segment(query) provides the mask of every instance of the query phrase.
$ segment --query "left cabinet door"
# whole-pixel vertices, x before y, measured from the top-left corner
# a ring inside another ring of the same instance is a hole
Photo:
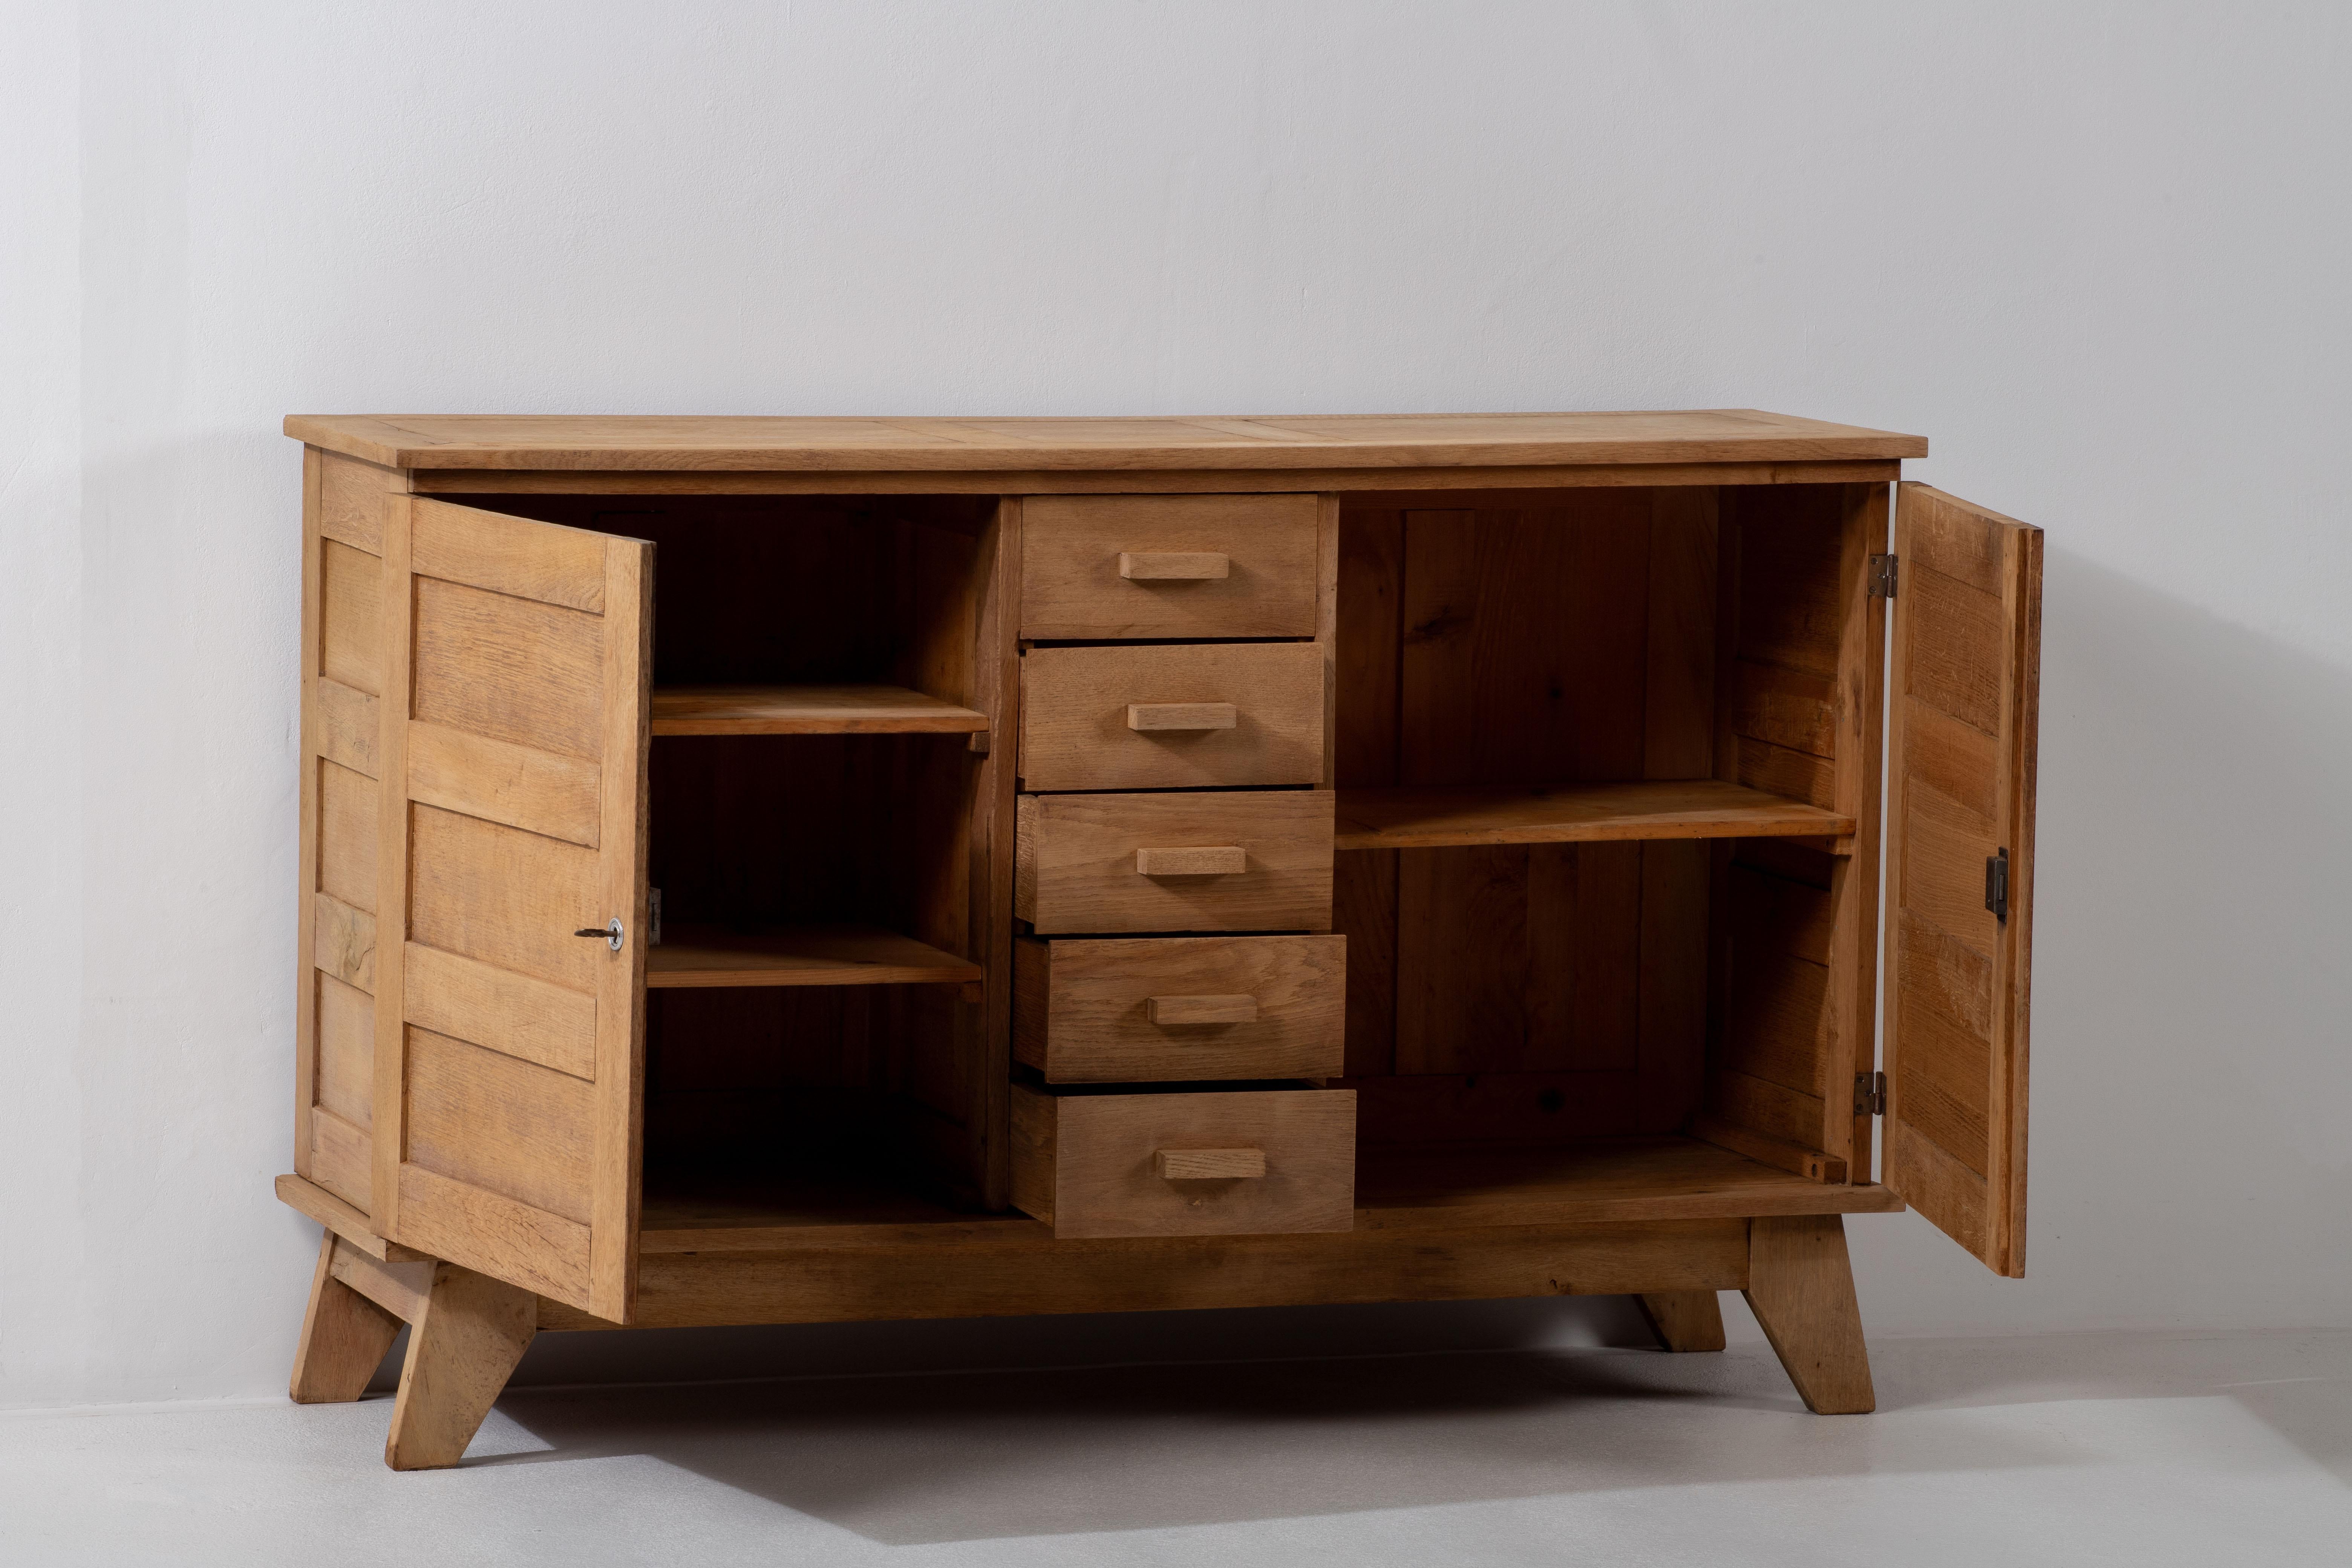
[[[397,495],[388,500],[384,535],[372,1224],[387,1237],[618,1322],[628,1321],[634,1293],[642,1128],[651,543]]]

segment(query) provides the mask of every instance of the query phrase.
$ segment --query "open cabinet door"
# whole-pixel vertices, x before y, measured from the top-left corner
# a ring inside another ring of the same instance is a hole
[[[393,498],[385,526],[376,1045],[372,1223],[394,1240],[615,1321],[626,1321],[634,1291],[641,1152],[651,544],[411,497]]]
[[[2039,531],[1915,482],[1899,485],[1895,534],[1899,574],[1894,603],[1885,1022],[1886,1185],[1998,1273],[2019,1278],[2024,1266],[2029,991],[2042,536]]]

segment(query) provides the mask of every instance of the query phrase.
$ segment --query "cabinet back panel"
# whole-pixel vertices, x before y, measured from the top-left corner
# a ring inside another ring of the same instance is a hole
[[[1341,515],[1335,769],[1339,785],[1528,784],[1709,776],[1715,763],[1717,573],[1716,491],[1707,488],[1547,493],[1538,505],[1430,510],[1350,508]],[[1654,842],[1341,852],[1335,867],[1335,926],[1349,935],[1348,1068],[1366,1142],[1553,1139],[1674,1130],[1696,1108],[1703,1044],[1709,881],[1704,844]]]

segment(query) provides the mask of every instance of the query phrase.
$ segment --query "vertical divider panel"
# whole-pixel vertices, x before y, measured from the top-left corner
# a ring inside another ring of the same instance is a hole
[[[986,966],[985,1012],[973,1155],[985,1207],[1000,1210],[1011,1203],[1010,1089],[1013,988],[1013,893],[1016,841],[1019,654],[1017,640],[1024,509],[1019,497],[1001,498],[986,536],[982,602],[976,617],[978,688],[971,704],[991,718],[989,752],[982,769],[974,809],[972,898],[975,959]]]
[[[1888,550],[1888,487],[1884,484],[1845,486],[1839,583],[1841,615],[1832,809],[1856,821],[1849,852],[1832,859],[1827,1048],[1823,1051],[1823,1152],[1845,1159],[1851,1182],[1867,1182],[1871,1175],[1873,1116],[1853,1110],[1853,1077],[1871,1070],[1876,1055],[1876,998],[1886,600],[1870,590],[1870,559]]]
[[[412,878],[409,874],[410,811],[406,802],[407,742],[410,710],[414,585],[411,572],[414,497],[394,495],[386,503],[383,528],[379,755],[380,776],[377,868],[377,929],[371,1224],[377,1235],[396,1238],[400,1223],[400,1171],[406,1142],[404,963]]]
[[[322,455],[317,447],[305,445],[303,470],[299,728],[298,752],[299,763],[298,944],[296,1028],[295,1173],[308,1180],[313,1178],[311,1108],[318,1089],[318,991],[315,935],[320,824],[320,741],[316,689],[320,662],[322,540],[320,530]]]

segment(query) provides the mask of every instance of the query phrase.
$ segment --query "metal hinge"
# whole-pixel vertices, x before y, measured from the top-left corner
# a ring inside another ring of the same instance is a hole
[[[1896,596],[1899,584],[1899,558],[1890,553],[1870,555],[1869,560],[1868,587],[1871,595],[1892,599]]]
[[[1884,1116],[1885,1110],[1885,1075],[1882,1072],[1857,1073],[1854,1077],[1853,1111],[1854,1115]]]
[[[2009,914],[2010,862],[2007,849],[2002,847],[1986,860],[1985,892],[1985,908],[1995,914],[1998,921],[2005,923]]]

